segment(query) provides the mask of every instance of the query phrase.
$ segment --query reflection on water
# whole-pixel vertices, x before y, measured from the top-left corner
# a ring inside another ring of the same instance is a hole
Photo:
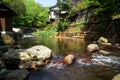
[[[51,49],[52,49],[53,54],[56,55],[65,55],[71,53],[75,54],[73,53],[79,53],[77,54],[81,53],[85,53],[86,50],[85,49],[86,45],[84,41],[82,39],[81,41],[70,39],[56,38],[52,38],[38,37],[33,37],[29,38],[24,38],[24,40],[22,42],[22,48],[28,48],[35,45],[44,45],[50,48]]]
[[[70,53],[74,54],[77,58],[76,62],[73,65],[67,66],[63,64],[52,63],[52,62],[46,66],[43,70],[36,71],[35,73],[30,75],[27,80],[112,80],[113,76],[119,73],[120,73],[120,68],[119,70],[120,64],[120,58],[118,57],[112,56],[94,55],[92,57],[91,61],[88,61],[85,56],[86,56],[86,44],[84,41],[69,39],[58,38],[54,38],[36,37],[26,37],[28,38],[24,38],[21,44],[22,48],[28,48],[35,45],[43,45],[49,47],[51,50],[52,48],[52,53],[54,57],[61,56],[63,57],[64,56]]]

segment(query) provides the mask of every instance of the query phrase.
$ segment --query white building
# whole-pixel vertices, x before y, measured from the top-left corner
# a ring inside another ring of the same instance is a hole
[[[56,5],[52,7],[50,7],[49,15],[49,19],[50,21],[54,21],[58,19],[60,14],[60,10],[58,6]]]

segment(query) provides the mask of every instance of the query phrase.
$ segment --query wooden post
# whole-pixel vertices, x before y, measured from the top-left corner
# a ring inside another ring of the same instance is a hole
[[[6,29],[5,18],[0,18],[1,24],[1,34],[6,34]]]

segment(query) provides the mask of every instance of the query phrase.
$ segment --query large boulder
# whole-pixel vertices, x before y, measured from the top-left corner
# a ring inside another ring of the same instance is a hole
[[[51,58],[51,54],[52,56],[51,52],[52,52],[48,47],[41,45],[37,45],[39,46],[34,46],[30,48],[25,50],[25,53],[26,51],[29,55],[30,56],[34,59],[37,59],[35,58],[45,60]]]
[[[15,49],[11,49],[5,53],[4,54],[2,57],[2,58],[4,62],[4,63],[8,69],[14,69],[18,68],[18,66],[22,63],[26,64],[24,63],[28,62],[29,62],[29,60],[33,59],[27,54],[28,53],[24,51],[26,50],[19,49],[13,50]],[[29,64],[27,67],[23,66],[25,67],[21,67],[24,68],[28,68]]]
[[[120,74],[116,74],[118,75],[114,76],[112,80],[120,80]]]
[[[40,66],[46,64],[46,62],[45,61],[49,59],[50,59],[52,54],[51,53],[52,51],[48,48],[44,46],[40,45],[36,46],[34,46],[25,50],[21,49],[15,49],[17,50],[11,49],[2,56],[4,57],[2,57],[6,66],[10,66],[11,64],[11,66],[16,65],[13,67],[17,66],[15,67],[24,68],[31,68],[31,63],[33,66],[33,64],[37,66]]]
[[[99,51],[99,46],[96,44],[89,44],[87,47],[88,52],[93,53],[91,52],[98,51]]]

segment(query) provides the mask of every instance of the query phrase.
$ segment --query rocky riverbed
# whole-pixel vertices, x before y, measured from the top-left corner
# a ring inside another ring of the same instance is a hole
[[[75,47],[78,47],[76,43],[72,42],[71,42],[68,44],[69,40],[67,40],[67,42],[60,42],[58,43],[62,44],[64,43],[65,45],[59,47],[64,51],[65,49],[69,50],[69,53],[68,52],[64,55],[62,54],[58,54],[56,55],[53,48],[49,46],[50,50],[48,48],[44,47],[40,48],[42,47],[35,46],[25,49],[9,49],[5,47],[1,47],[1,51],[0,66],[0,79],[3,80],[45,80],[111,80],[119,80],[119,76],[120,70],[119,71],[120,63],[119,44],[113,45],[108,45],[108,43],[101,44],[97,44],[97,48],[95,42],[89,50],[90,49],[95,51],[90,52],[90,54],[78,54],[81,52],[73,51],[72,43],[74,43]],[[71,57],[67,58],[68,62],[72,65],[67,64],[65,64],[64,61],[65,58],[70,52],[74,57]],[[42,58],[39,56],[41,55],[36,52],[44,52],[45,54],[48,52],[48,55],[41,54]],[[49,59],[47,56],[49,55],[49,58],[51,54],[52,51],[52,56],[51,61],[50,63]],[[73,59],[75,56],[75,58],[72,64],[71,63],[71,62]],[[63,47],[65,47],[66,44],[67,44],[66,48],[63,50]],[[85,46],[83,45],[81,45],[83,46],[78,49],[80,49]],[[114,76],[117,75],[117,79]],[[84,50],[87,50],[87,47],[85,47],[86,49]],[[67,46],[70,45],[70,48]],[[86,51],[88,53],[89,51],[90,50]],[[38,42],[35,40],[34,40],[34,41]],[[4,57],[2,56],[3,54],[4,56]],[[9,55],[7,54],[10,53]],[[46,59],[45,57],[46,55]]]

